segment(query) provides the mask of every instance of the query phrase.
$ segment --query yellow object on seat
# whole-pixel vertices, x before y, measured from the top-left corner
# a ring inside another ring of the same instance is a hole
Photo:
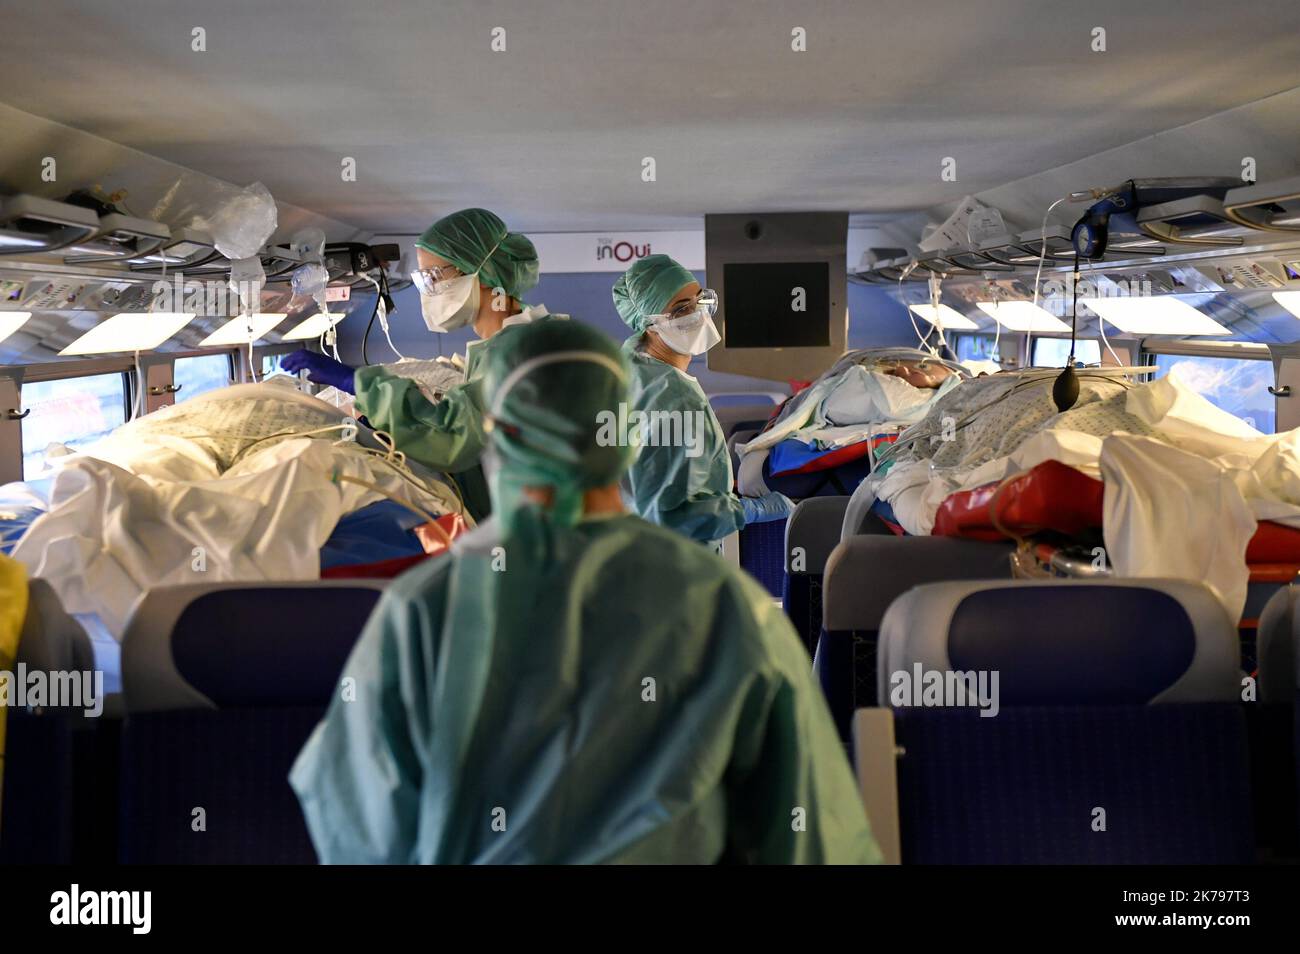
[[[25,622],[28,606],[28,588],[26,570],[22,564],[0,553],[0,679],[12,680],[17,656],[20,637]],[[7,717],[7,706],[0,706],[0,797],[3,792],[4,759]],[[11,697],[15,687],[7,686],[2,694],[6,698]]]

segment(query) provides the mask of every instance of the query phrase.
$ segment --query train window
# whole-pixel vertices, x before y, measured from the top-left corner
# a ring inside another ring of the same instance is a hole
[[[23,383],[21,390],[23,407],[31,412],[22,420],[23,464],[24,479],[34,478],[47,468],[45,453],[50,444],[63,444],[73,448],[83,447],[103,437],[126,421],[126,382],[123,373],[110,373],[54,380]]]
[[[1038,338],[1033,341],[1033,355],[1031,364],[1036,367],[1064,367],[1070,353],[1070,340],[1061,338]],[[1094,339],[1082,339],[1075,342],[1075,360],[1086,365],[1098,365],[1101,361],[1100,342]]]
[[[224,354],[177,358],[173,366],[173,384],[182,387],[176,394],[177,401],[182,401],[212,390],[228,386],[231,382],[231,365],[229,356]]]
[[[1272,362],[1268,360],[1155,354],[1153,359],[1160,377],[1172,371],[1177,373],[1182,382],[1220,408],[1240,417],[1262,432],[1271,434],[1275,429],[1275,403],[1267,389],[1276,382]]]
[[[1000,361],[998,350],[995,346],[996,337],[990,335],[956,335],[955,348],[958,361]]]
[[[262,358],[262,376],[267,376],[275,372],[290,373],[284,370],[282,366],[282,361],[289,355],[289,351],[285,353],[272,355],[264,355]]]

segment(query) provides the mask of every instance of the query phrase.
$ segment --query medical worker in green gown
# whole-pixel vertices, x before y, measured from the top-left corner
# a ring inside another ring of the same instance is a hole
[[[612,294],[617,312],[634,333],[623,345],[632,370],[631,399],[633,409],[641,414],[643,446],[628,475],[630,504],[641,517],[699,541],[715,544],[747,524],[782,519],[793,510],[793,502],[777,492],[753,499],[734,494],[731,460],[721,427],[697,379],[685,372],[693,356],[702,354],[721,340],[712,319],[717,302],[716,293],[701,288],[691,272],[666,255],[656,254],[637,260],[616,283]]]
[[[535,321],[566,316],[550,315],[544,305],[523,305],[521,296],[536,285],[539,277],[537,252],[527,236],[510,231],[499,217],[485,209],[466,209],[439,219],[416,241],[419,268],[410,275],[420,295],[423,320],[431,332],[449,332],[470,324],[481,340],[466,348],[466,380],[435,403],[426,398],[414,381],[377,366],[355,369],[322,354],[302,349],[286,357],[282,366],[292,372],[306,370],[310,380],[356,394],[355,408],[376,429],[390,433],[398,450],[434,469],[456,475],[471,515],[481,519],[489,509],[488,490],[478,462],[486,442],[482,427],[481,378],[487,356],[512,330]]]
[[[341,690],[295,763],[290,776],[320,860],[331,863],[876,862],[880,859],[840,740],[793,628],[765,591],[725,560],[683,537],[623,512],[619,481],[630,456],[627,434],[611,423],[627,394],[627,361],[601,332],[574,322],[544,322],[522,329],[489,355],[486,383],[494,515],[439,556],[397,578],[382,598],[340,676]]]

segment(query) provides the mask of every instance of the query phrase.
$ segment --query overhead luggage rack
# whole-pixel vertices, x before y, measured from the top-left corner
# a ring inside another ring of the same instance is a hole
[[[1289,254],[1297,245],[1293,235],[1300,232],[1300,176],[1271,183],[1230,188],[1233,178],[1133,180],[1148,196],[1174,196],[1167,201],[1115,212],[1107,242],[1095,256],[1082,256],[1081,266],[1088,271],[1107,266],[1122,269],[1145,268],[1144,261],[1162,258],[1170,263],[1187,262],[1202,267],[1213,262],[1228,270],[1252,267],[1241,258]],[[1068,270],[1075,263],[1075,228],[1058,224],[988,240],[973,248],[947,249],[922,255],[880,260],[848,277],[862,284],[896,285],[900,280],[925,281],[935,275],[954,280],[1034,273],[1041,259],[1047,272]],[[1287,281],[1281,265],[1276,278],[1267,287],[1283,287]],[[1300,269],[1289,259],[1283,259],[1291,274]]]
[[[297,253],[287,246],[275,245],[266,245],[256,254],[262,264],[265,275],[269,279],[284,275],[303,264],[303,259]],[[187,269],[191,275],[214,275],[229,274],[232,262],[217,251],[215,254],[191,264]]]
[[[92,210],[69,204],[25,194],[20,194],[0,199],[0,254],[40,254],[55,251],[89,239],[100,231],[101,223],[98,215]]]
[[[955,273],[978,275],[991,271],[1002,272],[1014,272],[1017,268],[1013,264],[997,260],[981,247],[977,249],[945,252],[946,259],[955,266]],[[988,244],[995,248],[1002,247],[1009,241],[1009,237],[993,240]]]
[[[1070,230],[1054,225],[1044,229],[1034,229],[1020,233],[1017,240],[1017,247],[1026,253],[1032,255],[1032,262],[1036,264],[1040,257],[1048,261],[1073,262],[1075,257]]]
[[[74,243],[68,249],[71,253],[64,256],[66,264],[86,264],[108,262],[128,261],[150,254],[165,244],[171,237],[170,229],[164,224],[150,220],[136,218],[121,213],[114,212],[99,216],[99,231],[92,238]]]
[[[185,228],[173,229],[169,239],[155,253],[127,260],[132,271],[156,271],[164,267],[176,269],[191,269],[224,258],[215,247],[214,241],[207,233]]]
[[[939,253],[931,253],[915,261],[918,268],[940,277],[979,276],[990,270],[1008,270],[1003,266],[996,264],[991,265],[986,262],[973,265],[958,260],[970,253],[954,250],[946,250]]]
[[[921,281],[928,281],[928,272],[923,272],[918,275],[916,268],[908,269],[914,260],[910,258],[901,258],[883,262],[875,268],[875,273],[888,282],[896,282],[900,280]]]
[[[1173,244],[1209,246],[1236,247],[1243,244],[1241,233],[1244,227],[1228,216],[1221,201],[1209,195],[1198,195],[1144,208],[1137,213],[1136,220],[1138,227],[1146,236]]]
[[[297,254],[286,246],[265,246],[257,253],[267,278],[283,275],[303,263]],[[214,249],[214,254],[185,267],[191,275],[214,275],[229,274],[232,262]]]
[[[259,256],[268,279],[284,276],[306,262],[304,258],[288,246],[272,246],[268,245],[259,252]]]
[[[1039,256],[1037,249],[1031,253],[1023,244],[1009,236],[984,242],[975,252],[997,265],[1013,270],[1036,264]]]
[[[948,260],[938,253],[930,252],[913,260],[917,271],[923,272],[922,277],[932,274],[943,276],[956,269]]]
[[[1232,221],[1255,230],[1285,232],[1300,232],[1300,176],[1269,184],[1254,184],[1231,190],[1224,197],[1222,204],[1224,215]],[[1293,207],[1288,208],[1286,203],[1291,203]]]

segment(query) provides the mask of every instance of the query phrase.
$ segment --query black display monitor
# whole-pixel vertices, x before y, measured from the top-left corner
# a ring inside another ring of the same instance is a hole
[[[725,264],[722,294],[725,322],[725,345],[727,349],[747,348],[826,347],[830,345],[830,264],[822,262],[756,263]]]

